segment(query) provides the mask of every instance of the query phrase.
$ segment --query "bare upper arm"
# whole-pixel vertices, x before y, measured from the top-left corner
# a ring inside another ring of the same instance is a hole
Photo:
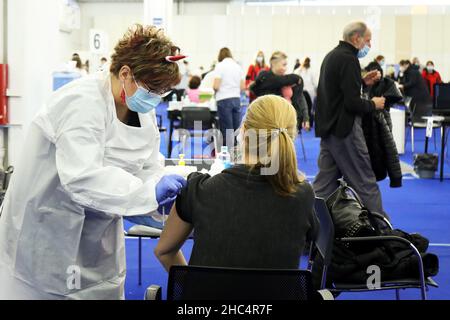
[[[192,225],[182,220],[179,216],[175,205],[172,209],[164,229],[162,233],[159,241],[155,249],[155,254],[158,256],[176,252],[180,249],[191,233],[193,229]]]

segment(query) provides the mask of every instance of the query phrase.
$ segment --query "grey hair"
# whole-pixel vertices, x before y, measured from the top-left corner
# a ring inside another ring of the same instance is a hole
[[[349,24],[344,28],[343,35],[343,40],[349,42],[350,42],[352,37],[356,34],[359,36],[363,37],[368,29],[367,25],[364,22],[358,21],[357,22],[353,22]]]

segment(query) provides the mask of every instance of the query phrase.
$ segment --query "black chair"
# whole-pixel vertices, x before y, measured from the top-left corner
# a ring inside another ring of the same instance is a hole
[[[167,132],[167,128],[162,125],[162,116],[160,115],[156,115],[157,119],[157,123],[160,134],[162,132]]]
[[[429,286],[438,287],[437,283],[430,277],[425,280],[422,259],[418,250],[410,241],[400,237],[390,236],[359,237],[335,239],[334,226],[332,218],[324,199],[316,198],[315,205],[315,212],[320,223],[320,229],[315,243],[316,251],[321,257],[323,261],[323,265],[321,283],[321,289],[327,288],[327,274],[328,268],[331,264],[334,241],[340,241],[346,243],[354,242],[393,241],[398,241],[408,244],[418,258],[418,262],[420,274],[420,279],[399,279],[381,282],[379,288],[368,288],[367,284],[341,283],[334,283],[326,289],[334,293],[349,292],[364,292],[384,290],[396,290],[396,299],[400,300],[400,289],[419,288],[421,291],[422,300],[426,300],[426,292]],[[388,220],[379,214],[374,214],[375,217],[385,222],[387,227],[392,228]]]
[[[190,131],[200,129],[201,132],[194,131],[194,137],[199,135],[202,137],[204,131],[209,130],[213,130],[213,134],[211,136],[216,151],[218,147],[217,138],[218,133],[216,121],[215,117],[212,116],[210,109],[206,107],[192,106],[193,107],[185,106],[181,111],[181,124],[178,130],[180,142],[183,149],[182,153],[184,153],[187,138],[190,136]]]
[[[414,152],[414,128],[427,128],[427,121],[423,117],[427,116],[431,116],[432,114],[431,104],[420,103],[416,103],[411,97],[405,97],[404,104],[408,112],[408,116],[407,123],[410,127],[411,141],[411,151]],[[438,128],[442,128],[442,124],[433,120],[433,131]],[[436,150],[436,134],[433,134],[434,138],[434,145]],[[427,138],[426,143],[425,152],[427,152],[428,138]],[[441,129],[441,140],[443,134]]]
[[[200,300],[302,300],[332,300],[333,297],[330,292],[326,290],[318,292],[313,289],[311,272],[306,270],[247,269],[205,267],[191,266],[173,266],[170,270],[168,284],[167,300],[171,301]],[[152,286],[147,289],[145,300],[161,299],[161,288],[157,286]]]

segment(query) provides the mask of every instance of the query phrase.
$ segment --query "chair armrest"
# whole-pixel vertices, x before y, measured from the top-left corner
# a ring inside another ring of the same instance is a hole
[[[160,286],[156,285],[151,285],[153,286],[148,287],[145,293],[144,300],[159,301],[163,300],[162,299],[162,290]]]
[[[344,242],[353,242],[372,241],[395,241],[402,242],[409,245],[410,246],[414,249],[417,250],[417,249],[411,242],[406,239],[396,236],[370,236],[366,237],[354,237],[348,238],[350,237],[342,238],[338,238],[337,240]]]
[[[395,241],[402,242],[408,245],[413,251],[413,252],[418,259],[418,262],[420,274],[420,279],[423,286],[425,286],[425,279],[423,263],[422,258],[419,251],[418,250],[411,242],[403,238],[396,236],[374,236],[370,237],[362,237],[346,238],[342,238],[338,239],[339,241],[346,242],[353,242],[376,241]]]
[[[383,215],[379,213],[375,212],[371,212],[371,215],[381,220],[387,224],[392,231],[393,229],[393,227],[389,220]]]

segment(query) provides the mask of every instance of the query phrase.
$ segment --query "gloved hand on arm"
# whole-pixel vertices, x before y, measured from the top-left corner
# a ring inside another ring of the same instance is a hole
[[[178,175],[168,175],[164,176],[156,186],[156,199],[159,205],[158,212],[162,214],[169,214],[170,211],[177,197],[180,193],[182,189],[187,186],[187,181],[182,177]]]

